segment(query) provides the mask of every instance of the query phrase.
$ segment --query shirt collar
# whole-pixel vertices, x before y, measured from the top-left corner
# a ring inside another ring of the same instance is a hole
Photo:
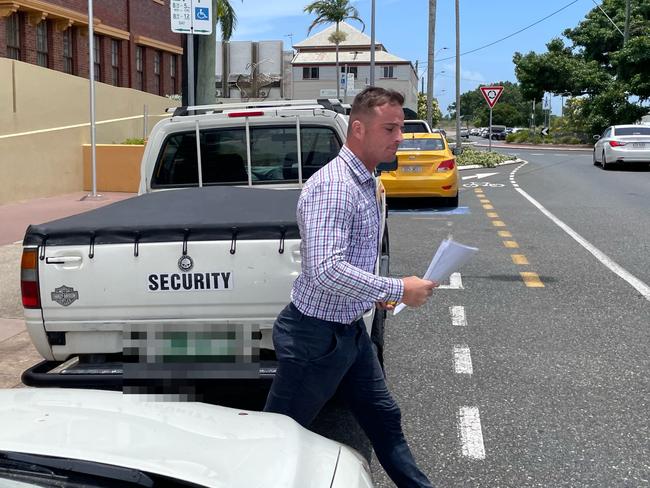
[[[348,166],[351,170],[354,175],[356,176],[360,183],[364,183],[369,180],[374,180],[374,175],[370,173],[363,163],[347,146],[348,145],[343,145],[340,151],[339,155]]]

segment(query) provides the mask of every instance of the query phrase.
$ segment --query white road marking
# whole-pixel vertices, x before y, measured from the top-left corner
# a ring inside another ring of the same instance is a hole
[[[485,451],[483,439],[479,411],[477,407],[461,407],[459,414],[459,430],[461,445],[461,449],[463,456],[475,459],[485,459]]]
[[[450,276],[449,285],[441,285],[437,288],[442,289],[464,289],[463,287],[461,275],[459,272],[455,272],[457,273],[454,273]]]
[[[467,322],[466,317],[465,310],[464,306],[452,306],[449,307],[452,320],[452,324],[455,326],[467,326]]]
[[[611,271],[627,282],[640,293],[645,298],[650,301],[650,286],[626,270],[597,248],[562,221],[549,211],[541,204],[518,186],[514,186],[516,190],[542,212],[546,216],[590,253]],[[521,167],[528,163],[524,163]]]
[[[466,374],[471,375],[473,372],[472,362],[469,347],[465,345],[455,345],[454,348],[454,366],[456,374]]]
[[[473,178],[480,179],[495,175],[497,175],[500,173],[478,173],[473,175],[468,176],[464,176],[463,175],[462,180],[473,179]]]
[[[532,156],[543,156],[546,154],[542,153],[531,153]]]

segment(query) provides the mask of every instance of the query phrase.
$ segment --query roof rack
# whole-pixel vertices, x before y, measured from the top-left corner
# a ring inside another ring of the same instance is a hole
[[[216,104],[192,106],[186,106],[167,108],[167,112],[173,111],[173,117],[214,113],[221,113],[232,110],[236,110],[262,108],[314,108],[315,105],[338,113],[345,114],[345,108],[338,99],[312,99],[310,100],[284,100],[245,102],[222,103]]]

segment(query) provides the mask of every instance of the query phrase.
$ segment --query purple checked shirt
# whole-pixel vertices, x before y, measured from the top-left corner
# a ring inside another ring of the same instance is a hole
[[[305,315],[324,320],[349,324],[361,317],[363,313],[373,307],[375,302],[399,301],[403,294],[403,282],[399,279],[375,276],[374,272],[379,244],[380,217],[374,177],[363,164],[347,147],[343,146],[338,156],[318,171],[305,183],[298,202],[297,217],[301,238],[302,271],[294,283],[291,294],[292,303]]]

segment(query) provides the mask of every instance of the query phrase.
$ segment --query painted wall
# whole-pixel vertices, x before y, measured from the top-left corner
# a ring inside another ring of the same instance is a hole
[[[83,190],[82,144],[90,144],[89,109],[89,80],[5,58],[0,59],[0,204],[10,202]],[[178,106],[178,102],[128,88],[119,88],[96,82],[96,126],[97,143],[120,143],[126,139],[143,137],[143,118],[144,104],[148,105],[147,132],[163,117],[165,107]],[[133,116],[131,120],[112,121]]]

